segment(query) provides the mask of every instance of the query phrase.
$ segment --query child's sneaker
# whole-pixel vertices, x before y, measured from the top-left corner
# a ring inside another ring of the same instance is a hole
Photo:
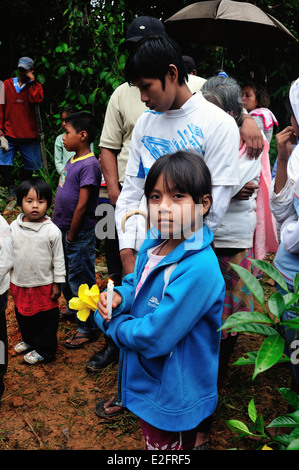
[[[30,345],[22,341],[21,342],[14,346],[14,348],[15,352],[20,353],[21,353],[29,349],[30,347]]]
[[[31,351],[24,356],[24,361],[30,364],[36,364],[43,361],[44,359],[44,357],[40,355],[34,350],[32,351]]]

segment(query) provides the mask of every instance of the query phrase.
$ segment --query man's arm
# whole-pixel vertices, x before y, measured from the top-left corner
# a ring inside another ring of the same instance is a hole
[[[111,204],[115,205],[120,193],[119,184],[118,172],[117,165],[117,155],[119,152],[119,150],[109,149],[102,146],[101,151],[100,161],[102,170],[107,187],[109,198]]]
[[[278,155],[277,160],[277,169],[275,179],[272,181],[270,189],[270,207],[271,211],[278,222],[278,223],[282,224],[286,219],[294,214],[295,210],[293,206],[293,194],[291,182],[287,170],[289,155],[289,143],[294,143],[296,139],[293,128],[288,125],[285,129],[276,135]]]
[[[289,157],[289,152],[288,143],[295,144],[297,142],[294,130],[292,126],[287,126],[285,129],[276,135],[277,146],[278,152],[277,163],[277,167],[274,188],[274,192],[277,194],[283,189],[286,183],[288,178],[287,171],[287,165]]]
[[[42,102],[44,98],[43,89],[41,84],[37,82],[36,82],[34,74],[32,69],[30,69],[26,74],[30,81],[29,86],[29,101],[34,104],[37,104]]]
[[[240,130],[240,134],[243,139],[246,143],[247,147],[247,156],[251,159],[255,159],[259,157],[263,150],[264,144],[264,139],[262,134],[253,118],[249,114],[243,113],[243,117],[242,124]]]
[[[94,188],[90,186],[80,188],[80,190],[78,203],[74,212],[69,232],[67,236],[67,242],[71,243],[74,242],[82,224],[83,218],[86,212],[89,202],[93,189]]]
[[[121,223],[126,213],[132,210],[140,208],[141,203],[144,192],[144,179],[126,175],[123,187],[116,204],[116,210],[115,214],[116,220],[116,224],[119,240],[120,254],[123,266],[123,271],[124,275],[134,271],[135,259],[134,250],[136,250],[138,241],[138,220],[137,218],[142,216],[132,216],[127,220],[125,228],[125,234],[122,230]],[[143,238],[145,237],[145,227],[144,229]],[[146,209],[143,205],[142,210]]]

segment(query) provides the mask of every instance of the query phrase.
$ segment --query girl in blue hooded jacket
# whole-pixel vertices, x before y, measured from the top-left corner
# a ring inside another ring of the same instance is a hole
[[[146,239],[138,253],[134,273],[126,275],[122,284],[114,289],[112,318],[109,322],[107,306],[107,292],[102,292],[95,316],[96,323],[120,348],[118,387],[122,405],[139,417],[147,449],[173,450],[178,449],[192,449],[196,440],[197,426],[215,410],[217,402],[217,382],[221,321],[225,287],[217,259],[211,246],[213,235],[203,220],[211,205],[211,175],[202,158],[195,153],[180,151],[174,154],[163,156],[156,161],[148,173],[145,186],[145,193],[148,203],[150,226]]]

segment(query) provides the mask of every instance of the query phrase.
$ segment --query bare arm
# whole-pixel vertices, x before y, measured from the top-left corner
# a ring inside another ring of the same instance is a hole
[[[240,129],[240,134],[242,138],[246,143],[247,147],[247,152],[248,158],[252,159],[255,158],[256,160],[263,150],[264,144],[264,139],[262,134],[253,118],[248,114],[243,113],[243,118],[242,125]]]
[[[109,198],[111,204],[115,205],[117,200],[120,193],[119,184],[117,164],[117,154],[120,152],[117,150],[105,148],[103,147],[101,150],[101,155],[100,159],[101,165],[102,170],[107,187]]]
[[[71,243],[75,241],[77,234],[79,231],[85,214],[87,209],[90,197],[92,193],[92,187],[87,186],[80,188],[79,198],[78,203],[73,215],[71,226],[69,232],[67,236],[67,241]]]
[[[284,130],[277,134],[276,137],[278,153],[277,164],[277,168],[274,187],[274,191],[277,195],[283,189],[286,183],[288,178],[287,171],[287,165],[289,157],[289,152],[288,143],[296,144],[296,138],[294,130],[292,126],[287,126]]]

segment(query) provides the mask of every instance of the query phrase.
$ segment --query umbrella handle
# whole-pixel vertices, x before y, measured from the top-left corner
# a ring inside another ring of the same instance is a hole
[[[145,218],[146,224],[146,230],[150,229],[149,228],[149,225],[148,214],[144,211],[137,209],[136,210],[132,210],[126,213],[123,217],[121,223],[121,227],[123,232],[125,233],[125,224],[128,218],[134,215],[141,215]]]

